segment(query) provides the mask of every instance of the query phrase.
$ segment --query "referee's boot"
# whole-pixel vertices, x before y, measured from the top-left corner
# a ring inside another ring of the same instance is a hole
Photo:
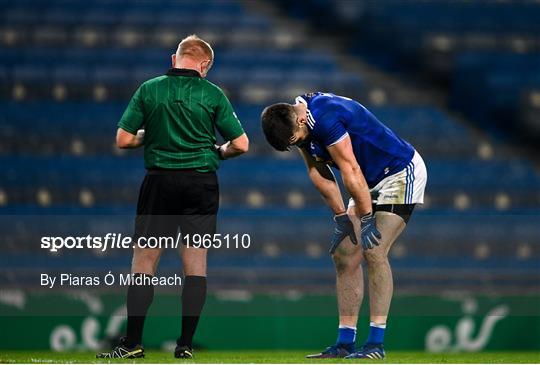
[[[174,352],[174,356],[175,358],[184,359],[192,359],[193,357],[193,349],[187,346],[181,346],[177,345]]]
[[[105,352],[96,354],[96,358],[101,358],[122,359],[129,359],[144,358],[145,356],[144,348],[141,345],[137,345],[131,348],[126,345],[126,337],[122,337],[120,340],[120,344],[113,349],[113,350],[109,352]]]

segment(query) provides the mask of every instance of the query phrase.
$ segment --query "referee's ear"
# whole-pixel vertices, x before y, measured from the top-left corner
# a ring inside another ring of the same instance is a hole
[[[172,68],[175,68],[176,66],[176,54],[172,54],[171,57]]]

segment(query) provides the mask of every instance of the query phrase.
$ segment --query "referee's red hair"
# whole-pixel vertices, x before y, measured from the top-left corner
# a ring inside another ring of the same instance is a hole
[[[212,66],[214,59],[214,52],[210,44],[199,37],[195,34],[192,34],[183,39],[179,44],[176,54],[178,58],[188,57],[194,60],[198,61],[202,61],[209,60],[210,62],[208,69]]]

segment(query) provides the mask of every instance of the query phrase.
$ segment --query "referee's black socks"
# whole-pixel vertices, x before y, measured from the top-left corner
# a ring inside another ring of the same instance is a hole
[[[180,338],[177,341],[178,346],[187,346],[192,349],[192,342],[206,298],[207,284],[206,277],[202,276],[186,276],[184,282],[184,286],[182,294],[182,330]]]
[[[128,289],[127,296],[127,313],[128,317],[127,326],[127,332],[126,345],[131,348],[142,343],[142,336],[145,318],[146,318],[147,312],[153,300],[154,294],[154,286],[150,283],[151,275],[136,273],[133,276],[134,282],[131,283]],[[134,281],[140,281],[143,285],[135,285]]]

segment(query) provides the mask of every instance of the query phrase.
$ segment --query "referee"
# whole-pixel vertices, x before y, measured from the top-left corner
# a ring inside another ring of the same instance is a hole
[[[214,234],[216,230],[216,218],[219,202],[219,191],[216,173],[220,160],[238,156],[248,151],[249,141],[229,101],[220,88],[205,79],[214,59],[214,54],[210,45],[195,35],[191,35],[181,41],[172,59],[172,67],[166,74],[144,82],[134,94],[118,125],[116,143],[119,148],[136,148],[144,145],[144,159],[147,173],[140,189],[135,226],[135,237],[176,236],[178,231],[184,236],[198,234]],[[142,336],[145,317],[153,299],[154,288],[150,281],[155,274],[162,248],[142,248],[135,245],[131,271],[134,277],[127,293],[127,334],[112,351],[98,354],[97,358],[143,358]],[[192,341],[206,297],[207,249],[183,246],[180,250],[185,278],[181,299],[182,305],[182,328],[174,354],[176,358],[193,358]],[[221,146],[216,146],[215,129],[228,142]]]

